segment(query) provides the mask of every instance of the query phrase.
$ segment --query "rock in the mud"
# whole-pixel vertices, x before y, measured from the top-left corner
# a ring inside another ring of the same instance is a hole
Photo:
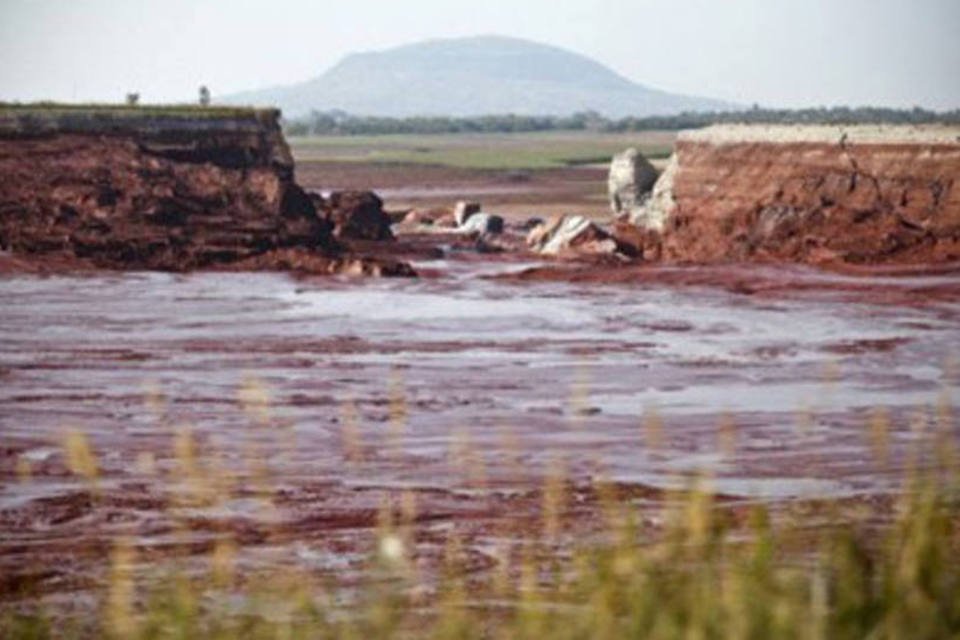
[[[462,233],[475,233],[483,235],[491,234],[492,235],[502,233],[504,228],[504,220],[501,216],[484,213],[475,213],[468,218],[463,224],[459,226],[458,231]]]
[[[416,277],[417,273],[408,263],[390,259],[379,259],[355,257],[348,257],[337,260],[334,267],[330,269],[327,273],[355,276],[392,277]]]
[[[448,227],[454,227],[455,223],[453,213],[449,208],[443,207],[435,207],[424,209],[414,209],[408,212],[401,223],[406,226],[425,226]]]
[[[290,248],[268,251],[240,261],[217,266],[220,270],[249,271],[289,271],[313,275],[336,275],[390,277],[414,277],[418,274],[409,264],[387,257],[353,256],[326,256],[319,253],[298,248]]]
[[[330,247],[335,243],[331,240],[332,226],[328,221],[320,217],[311,197],[296,183],[291,182],[285,184],[281,190],[280,207],[280,213],[283,220],[281,227],[284,232],[279,247]]]
[[[421,225],[432,225],[434,220],[425,216],[423,211],[414,209],[407,213],[399,224],[410,226]]]
[[[327,217],[334,226],[334,235],[338,238],[345,239],[383,241],[395,239],[391,230],[391,219],[383,209],[383,202],[375,193],[368,191],[344,191],[331,193],[326,204]]]
[[[629,222],[644,230],[654,232],[663,232],[675,209],[676,205],[673,194],[673,186],[678,167],[677,153],[673,153],[664,170],[656,181],[649,195],[645,198],[643,203],[634,208],[628,215]]]
[[[570,216],[555,216],[543,224],[531,230],[527,238],[527,243],[530,248],[543,255],[579,254],[588,255],[612,255],[618,252],[618,244],[608,233],[581,215]]]
[[[643,202],[657,180],[658,174],[656,170],[644,156],[635,148],[630,148],[614,156],[610,165],[608,181],[608,191],[611,208],[615,216],[620,217],[630,216]]]
[[[454,219],[457,226],[462,227],[470,217],[481,212],[481,207],[480,203],[474,202],[460,201],[456,203],[454,210]]]
[[[324,211],[326,207],[326,201],[322,194],[315,191],[308,191],[307,195],[314,207],[315,211],[320,212]]]
[[[391,225],[396,224],[401,224],[405,221],[407,217],[413,210],[411,209],[404,209],[400,210],[385,210],[385,212],[389,219],[390,219]]]

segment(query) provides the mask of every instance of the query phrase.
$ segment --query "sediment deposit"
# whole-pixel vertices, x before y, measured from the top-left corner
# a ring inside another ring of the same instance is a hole
[[[953,127],[857,127],[719,126],[681,133],[676,144],[675,153],[641,215],[635,217],[636,223],[663,231],[658,249],[666,260],[702,262],[756,260],[858,263],[909,263],[948,262],[960,259],[960,129]]]
[[[53,605],[88,611],[109,570],[108,549],[117,535],[129,539],[156,576],[177,560],[197,571],[219,540],[237,544],[237,572],[250,577],[265,566],[357,581],[377,570],[369,563],[383,506],[410,494],[418,509],[410,552],[424,576],[436,575],[449,541],[457,539],[477,571],[497,565],[496,545],[506,540],[518,554],[540,533],[545,479],[561,459],[569,482],[558,547],[564,550],[592,540],[605,521],[593,488],[598,477],[609,478],[650,537],[662,533],[663,491],[682,486],[693,473],[710,472],[717,492],[740,497],[739,504],[794,504],[801,498],[880,499],[894,488],[917,440],[915,414],[958,388],[953,366],[944,360],[958,345],[960,283],[955,272],[898,278],[841,276],[794,266],[637,267],[620,269],[629,287],[589,280],[539,282],[516,272],[522,265],[497,265],[465,257],[448,261],[445,275],[401,281],[292,278],[264,273],[135,273],[0,278],[0,296],[17,302],[0,307],[4,339],[0,345],[0,597],[13,605],[50,595]],[[71,430],[85,434],[100,465],[96,488],[71,471],[63,439]],[[871,463],[870,410],[876,406],[890,415],[889,466]],[[206,473],[221,469],[230,476],[216,500],[202,501]],[[192,473],[178,457],[186,436],[196,447]]]

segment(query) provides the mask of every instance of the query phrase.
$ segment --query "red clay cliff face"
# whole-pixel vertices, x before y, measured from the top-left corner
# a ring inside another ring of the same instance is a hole
[[[665,213],[662,240],[656,248],[667,261],[731,261],[754,260],[863,263],[914,263],[960,261],[960,140],[946,130],[930,135],[881,135],[880,131],[848,137],[837,130],[836,137],[827,141],[825,130],[803,131],[798,136],[778,127],[764,140],[764,132],[745,128],[714,128],[682,135],[677,143],[669,193],[653,205]]]
[[[322,256],[337,252],[329,222],[317,216],[313,203],[293,179],[293,163],[273,112],[257,112],[252,118],[145,119],[95,131],[88,122],[25,130],[6,121],[0,127],[0,246],[15,253],[80,257],[100,267],[184,270],[241,261],[276,250],[299,249]]]

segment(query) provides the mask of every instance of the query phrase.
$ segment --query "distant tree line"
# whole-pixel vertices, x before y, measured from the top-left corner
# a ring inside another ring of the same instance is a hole
[[[770,124],[960,124],[960,110],[937,112],[916,107],[912,109],[899,109],[876,107],[824,107],[801,109],[769,109],[756,106],[747,110],[722,112],[686,112],[675,115],[611,119],[594,112],[583,112],[565,116],[531,116],[511,114],[468,117],[445,117],[439,116],[398,118],[351,115],[342,111],[315,111],[305,117],[284,121],[285,132],[292,136],[318,135],[434,134],[463,133],[502,133],[565,130],[569,131],[584,130],[604,132],[630,132],[650,130],[674,130],[696,128],[723,123]]]

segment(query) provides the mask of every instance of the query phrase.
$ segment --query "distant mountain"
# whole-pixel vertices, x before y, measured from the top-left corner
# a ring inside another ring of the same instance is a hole
[[[218,98],[218,103],[280,106],[286,117],[297,117],[313,110],[324,111],[339,109],[351,114],[399,117],[420,115],[463,116],[512,113],[526,115],[562,115],[591,110],[610,117],[666,115],[687,111],[727,110],[738,106],[712,99],[667,93],[632,82],[590,58],[556,47],[508,37],[485,36],[427,41],[376,52],[351,54],[317,78],[298,84],[246,92]]]

